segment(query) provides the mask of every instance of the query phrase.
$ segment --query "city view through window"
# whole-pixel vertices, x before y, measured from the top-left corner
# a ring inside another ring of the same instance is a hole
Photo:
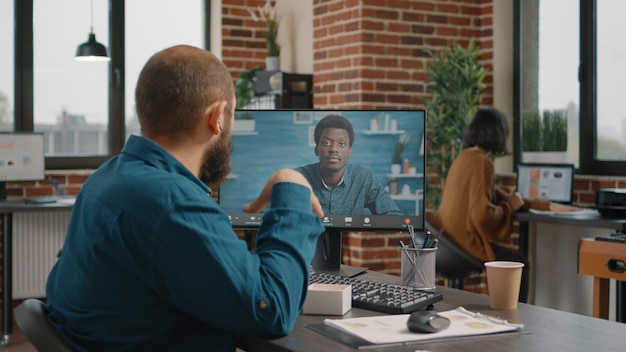
[[[87,40],[91,25],[90,13],[93,13],[93,28],[97,41],[109,47],[109,34],[108,21],[109,7],[108,0],[93,0],[93,12],[90,8],[90,1],[78,0],[60,0],[56,1],[35,1],[33,10],[34,92],[34,119],[35,131],[45,133],[46,156],[69,156],[108,155],[108,132],[109,104],[108,87],[110,62],[81,62],[74,60],[77,46]],[[125,106],[126,136],[140,133],[134,105],[134,89],[140,70],[152,54],[171,45],[184,44],[203,47],[204,33],[203,0],[170,1],[166,0],[134,0],[125,2],[126,29],[125,58]],[[13,1],[1,1],[0,6],[0,46],[11,50],[3,50],[0,57],[0,131],[12,131],[14,118],[13,36],[14,8]]]

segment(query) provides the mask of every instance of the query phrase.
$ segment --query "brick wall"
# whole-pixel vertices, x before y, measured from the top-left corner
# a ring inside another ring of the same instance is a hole
[[[445,0],[427,1],[421,0],[403,1],[347,0],[319,1],[314,2],[314,108],[391,108],[395,109],[423,107],[421,98],[428,95],[429,78],[426,70],[430,60],[423,51],[426,47],[435,51],[456,41],[463,44],[474,38],[483,50],[482,61],[491,73],[493,53],[492,5],[490,1]],[[483,96],[484,105],[493,102],[493,78],[490,72],[484,81],[489,85]]]
[[[247,10],[249,8],[254,8],[265,5],[265,0],[222,0],[222,61],[231,69],[231,73],[234,79],[243,71],[247,69],[251,69],[257,66],[265,67],[265,59],[267,52],[265,41],[263,37],[264,25],[260,22],[255,22]]]

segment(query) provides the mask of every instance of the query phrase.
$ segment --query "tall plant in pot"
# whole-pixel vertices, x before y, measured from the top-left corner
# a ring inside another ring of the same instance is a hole
[[[425,52],[432,58],[432,62],[428,69],[430,80],[433,84],[431,96],[424,99],[427,109],[428,132],[427,168],[436,173],[440,180],[440,184],[427,193],[427,199],[435,211],[439,206],[441,195],[450,166],[462,148],[462,137],[466,126],[477,110],[480,103],[480,95],[485,87],[483,81],[487,71],[479,61],[481,52],[479,47],[472,38],[465,48],[457,42],[437,53],[427,48]]]
[[[266,71],[280,71],[280,46],[277,41],[279,24],[279,18],[277,10],[275,6],[275,2],[273,3],[269,0],[267,0],[263,7],[258,7],[255,9],[248,9],[249,13],[256,22],[260,21],[264,21],[265,28],[263,35],[266,41],[267,52],[266,63]]]

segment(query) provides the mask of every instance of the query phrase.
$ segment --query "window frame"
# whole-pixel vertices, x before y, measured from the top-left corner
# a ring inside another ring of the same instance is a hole
[[[46,169],[72,169],[97,168],[105,161],[120,153],[125,143],[125,78],[125,0],[109,0],[109,43],[107,44],[111,58],[108,71],[108,106],[109,110],[108,123],[108,154],[99,156],[45,156]],[[33,24],[33,0],[14,0],[14,19],[15,23],[14,44],[14,131],[34,132],[34,89]],[[210,48],[211,0],[204,0],[204,44],[205,48]]]
[[[597,68],[597,0],[580,0],[580,28],[579,35],[580,45],[578,78],[579,82],[579,100],[580,104],[579,115],[579,166],[577,170],[577,174],[615,176],[626,175],[626,161],[610,161],[600,160],[595,157],[597,148]],[[514,165],[518,165],[521,160],[522,149],[521,142],[522,91],[523,63],[523,38],[524,10],[522,0],[514,0],[514,66],[514,95],[513,99],[514,107],[514,133],[513,137],[514,149]]]

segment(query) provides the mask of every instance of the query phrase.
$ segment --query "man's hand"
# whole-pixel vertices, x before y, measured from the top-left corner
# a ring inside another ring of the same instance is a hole
[[[300,172],[290,169],[280,169],[269,178],[261,192],[257,198],[251,202],[244,205],[243,210],[248,213],[253,213],[261,211],[264,208],[270,203],[272,188],[274,184],[282,182],[288,182],[302,185],[308,188],[311,194],[311,203],[313,212],[321,218],[324,216],[321,205],[314,193],[308,181]]]

